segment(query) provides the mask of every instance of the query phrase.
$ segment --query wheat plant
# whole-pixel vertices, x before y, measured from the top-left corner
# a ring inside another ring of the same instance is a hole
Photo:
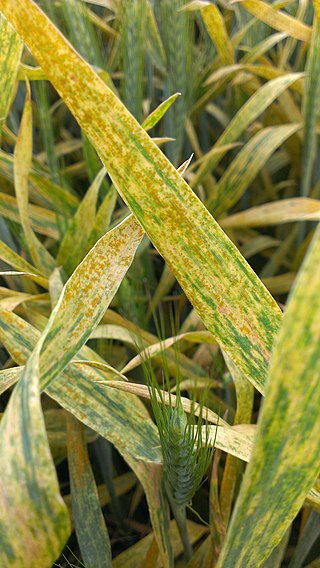
[[[257,0],[228,1],[106,0],[0,0],[0,353],[2,368],[0,375],[0,565],[6,568],[25,568],[79,565],[90,568],[174,566],[232,568],[294,568],[319,566],[320,454],[320,284],[319,123],[319,44],[320,6],[318,0],[280,3]],[[158,308],[163,315],[161,334],[153,320]],[[172,307],[177,318],[172,333]]]

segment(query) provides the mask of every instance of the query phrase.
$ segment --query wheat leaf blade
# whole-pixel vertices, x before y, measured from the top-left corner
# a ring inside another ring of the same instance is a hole
[[[207,326],[242,370],[250,376],[260,390],[266,377],[272,343],[280,321],[281,313],[272,298],[238,252],[181,177],[113,94],[86,63],[73,51],[71,47],[31,0],[19,0],[18,5],[10,0],[1,0],[0,5],[26,41],[48,76],[91,139],[105,164],[117,188],[137,217],[160,252],[165,258]],[[56,63],[50,54],[59,47],[63,64]],[[241,289],[243,305],[239,308],[238,297]],[[253,315],[248,319],[244,314],[249,312]]]
[[[257,435],[250,464],[246,473],[220,560],[218,565],[224,568],[252,566],[260,566],[279,542],[302,505],[318,474],[320,465],[319,420],[320,386],[319,380],[320,370],[320,300],[318,292],[320,277],[320,233],[318,229],[293,291],[274,350],[266,396],[259,422]]]

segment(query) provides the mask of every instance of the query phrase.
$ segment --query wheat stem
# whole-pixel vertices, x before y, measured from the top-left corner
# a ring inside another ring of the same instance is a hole
[[[173,496],[170,488],[168,484],[166,484],[166,490],[169,502],[175,519],[178,527],[179,533],[183,544],[184,550],[185,558],[188,562],[190,560],[193,554],[192,546],[189,537],[187,526],[186,506],[177,504]]]

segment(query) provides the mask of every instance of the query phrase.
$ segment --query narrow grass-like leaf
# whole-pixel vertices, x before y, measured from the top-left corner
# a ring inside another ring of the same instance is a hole
[[[228,453],[229,454],[246,462],[250,462],[255,431],[251,430],[248,432],[243,432],[235,427],[212,426],[208,426],[207,429],[203,429],[203,444],[207,443]]]
[[[313,0],[313,5],[316,18],[319,25],[320,25],[320,1],[318,0]]]
[[[161,71],[165,73],[166,69],[166,56],[165,52],[159,31],[157,23],[150,0],[144,0],[145,4],[146,16],[147,40],[149,45],[150,51],[151,56],[154,63]]]
[[[228,424],[214,412],[207,408],[202,409],[202,408],[198,403],[194,403],[185,397],[180,397],[182,408],[188,413],[194,412],[197,417],[203,415],[210,422],[216,424],[218,423],[222,426],[228,427]],[[109,381],[100,380],[100,383],[109,388],[114,388],[121,391],[135,394],[143,398],[150,399],[150,393],[147,385],[119,381],[115,381],[107,380]],[[171,395],[166,391],[159,390],[157,398],[161,403],[162,400],[164,404],[174,407],[178,404],[176,396],[172,394]]]
[[[57,264],[63,266],[66,274],[70,275],[83,258],[88,251],[88,241],[94,226],[96,215],[96,205],[99,189],[107,171],[103,167],[89,188],[65,234],[64,238],[60,246],[57,258]]]
[[[6,369],[0,371],[0,395],[16,383],[20,378],[23,372],[23,367],[16,367],[12,368]]]
[[[36,82],[34,85],[34,89],[41,127],[44,149],[44,158],[48,166],[50,173],[50,177],[55,184],[61,185],[62,181],[62,177],[60,169],[59,158],[56,151],[55,141],[55,137],[50,110],[50,105],[48,93],[48,87],[47,82]],[[65,221],[64,219],[65,215],[58,217],[62,230],[64,230]]]
[[[109,310],[103,319],[110,322],[110,324],[98,326],[91,334],[90,338],[105,338],[118,340],[136,349],[136,346],[141,344],[146,347],[159,342],[157,337],[130,322],[118,314]],[[206,377],[206,374],[202,368],[182,353],[178,356],[182,375],[195,383],[200,378]],[[176,373],[176,353],[174,349],[169,348],[166,353],[168,369],[173,377]],[[154,359],[158,366],[162,366],[163,362],[162,354],[158,354]]]
[[[0,466],[1,479],[0,548],[0,558],[2,566],[17,568],[28,568],[34,564],[49,568],[59,555],[69,535],[69,517],[59,492],[59,487],[48,444],[40,401],[39,378],[39,354],[43,341],[44,335],[38,343],[24,370],[21,378],[10,400],[0,427],[0,442],[3,454]]]
[[[194,69],[192,61],[193,31],[193,22],[189,14],[179,11],[185,0],[163,0],[155,5],[159,21],[159,26],[166,55],[167,63],[167,71],[164,82],[164,92],[166,96],[173,92],[180,92],[181,95],[176,102],[173,108],[169,109],[164,120],[164,127],[167,134],[175,139],[175,143],[167,146],[167,154],[174,165],[178,165],[182,160],[182,150],[184,142],[184,123],[185,115],[187,111],[192,88]]]
[[[284,71],[271,65],[255,64],[256,65],[248,64],[233,64],[235,65],[220,68],[212,74],[209,77],[206,82],[207,85],[209,85],[220,79],[230,75],[234,75],[239,71],[243,70],[268,80],[272,80],[276,78],[282,77],[288,74]],[[292,90],[299,92],[301,95],[303,92],[303,82],[299,79],[291,86]]]
[[[146,29],[145,22],[146,17],[145,2],[140,0],[122,0],[121,5],[121,50],[123,61],[123,99],[126,106],[135,117],[140,121],[142,112],[143,89],[144,85],[143,78],[145,54],[144,53],[145,33]]]
[[[228,125],[213,147],[220,148],[238,140],[246,129],[258,116],[262,114],[267,107],[288,88],[294,84],[302,75],[297,73],[295,74],[289,74],[273,79],[258,89],[242,107]],[[206,175],[216,167],[223,155],[213,155],[210,151],[207,158],[203,157],[203,161],[192,182],[192,186],[196,187]]]
[[[36,295],[16,292],[16,294],[12,294],[7,296],[7,297],[0,300],[0,303],[2,307],[8,310],[13,310],[22,303],[30,301],[41,300],[46,300],[49,298],[44,294],[40,294]],[[1,276],[4,274],[0,272]]]
[[[9,111],[16,81],[23,47],[23,43],[12,27],[4,17],[0,15],[0,43],[1,47],[0,54],[0,134],[4,123]]]
[[[41,379],[44,385],[48,384],[53,376],[63,369],[86,341],[92,330],[102,317],[121,282],[132,261],[143,232],[131,215],[102,238],[101,238],[75,271],[65,286],[61,303],[58,311],[53,316],[54,320],[45,342],[41,358]]]
[[[165,295],[169,292],[173,285],[175,281],[175,277],[167,265],[165,263],[161,277],[153,296],[149,304],[148,312],[146,317],[149,318],[157,307]]]
[[[177,169],[177,170],[182,177],[183,177],[189,166],[192,160],[193,156],[193,154],[191,154],[191,156],[180,165]]]
[[[141,364],[146,360],[151,358],[159,354],[173,345],[178,342],[184,340],[197,343],[205,343],[214,344],[216,343],[211,333],[206,331],[196,331],[177,335],[154,344],[141,352],[130,361],[126,365],[122,370],[123,373],[127,373]]]
[[[119,381],[104,381],[104,377],[93,369],[90,371],[71,364],[65,372],[47,387],[46,392],[66,409],[91,428],[114,443],[120,452],[131,466],[145,486],[149,500],[152,505],[157,496],[152,494],[152,480],[148,478],[148,466],[155,476],[155,484],[159,481],[157,466],[162,462],[159,449],[159,440],[156,435],[156,430],[150,419],[146,420],[145,408],[139,404],[137,399],[127,398],[120,391],[124,391],[146,398],[150,397],[147,386]],[[244,426],[231,427],[220,417],[209,409],[205,409],[205,416],[208,421],[215,424],[219,421],[219,426],[209,426],[209,441],[216,442],[217,447],[246,462],[250,460],[254,435],[254,427],[246,431]],[[32,326],[14,314],[0,309],[0,321],[1,337],[4,345],[18,364],[23,364],[30,353],[39,335]],[[308,495],[308,499],[319,507],[320,500],[317,491],[313,488]],[[184,410],[189,413],[192,409],[192,402],[182,396],[181,400]],[[169,394],[163,391],[163,400],[169,404]],[[196,404],[194,409],[196,416],[200,410]],[[171,393],[171,402],[175,404],[175,396]],[[205,441],[206,437],[205,430],[203,436]],[[159,528],[159,520],[155,523]],[[111,414],[107,409],[112,408]],[[118,392],[113,394],[115,388]]]
[[[269,127],[264,129],[256,134],[240,151],[230,165],[214,188],[214,192],[209,196],[207,204],[208,208],[218,217],[235,204],[240,198],[271,155],[285,140],[298,130],[299,125],[283,125],[285,126]]]
[[[42,243],[38,240],[31,227],[28,208],[28,177],[32,161],[32,117],[31,94],[29,84],[27,83],[27,93],[14,155],[14,176],[16,196],[23,229],[32,260],[37,268],[49,275],[55,266],[55,262]]]
[[[117,496],[121,496],[131,490],[137,483],[137,479],[133,472],[128,472],[119,476],[114,479],[114,489]],[[99,497],[100,505],[103,507],[111,502],[111,497],[105,484],[99,484],[97,487]],[[71,495],[65,495],[64,500],[69,509],[69,513],[72,514],[71,503]]]
[[[265,285],[270,292],[275,295],[281,294],[285,294],[289,292],[295,279],[296,274],[292,272],[287,272],[276,276],[263,278],[262,280]]]
[[[97,488],[89,459],[85,441],[83,425],[73,417],[68,416],[68,462],[70,477],[72,507],[77,537],[83,559],[87,568],[108,568],[112,566],[110,541],[101,509]]]
[[[233,245],[181,177],[119,101],[94,72],[74,51],[50,22],[31,0],[0,0],[0,8],[10,19],[24,39],[54,85],[94,144],[117,188],[139,219],[152,241],[166,260],[206,324],[238,366],[250,376],[260,390],[265,381],[272,344],[280,321],[281,313],[276,304]],[[61,55],[59,62],[51,56],[58,48]],[[242,297],[242,307],[238,302],[240,292]]]
[[[168,521],[168,510],[163,493],[162,480],[161,455],[159,448],[159,441],[156,428],[150,418],[147,418],[145,409],[136,398],[106,388],[96,382],[105,378],[98,369],[70,365],[66,371],[60,375],[47,387],[46,392],[63,407],[85,424],[113,443],[136,474],[143,486],[147,497],[154,532],[157,538],[160,554],[164,564],[170,567],[172,563],[170,542],[167,535],[166,528]],[[24,364],[40,334],[29,324],[14,314],[0,308],[0,320],[1,340],[11,355],[18,364]]]
[[[116,205],[117,195],[115,188],[111,186],[108,191],[106,195],[97,212],[93,227],[89,237],[88,243],[88,247],[91,248],[97,241],[100,238],[107,232],[110,227],[112,215]]]
[[[104,60],[101,48],[99,44],[98,37],[92,24],[89,17],[89,9],[83,2],[79,2],[76,0],[62,0],[62,8],[63,16],[67,26],[70,37],[72,43],[81,54],[89,63],[103,67],[104,63]]]
[[[320,221],[320,201],[309,198],[292,198],[277,201],[250,208],[244,211],[227,217],[221,220],[221,226],[225,228],[254,227],[276,225],[290,222],[307,220],[312,221]]]
[[[303,531],[289,564],[289,568],[301,568],[313,547],[320,535],[320,517],[318,513],[314,511],[311,511],[310,515],[304,526]]]
[[[265,401],[260,415],[257,435],[250,464],[246,472],[222,554],[218,565],[225,568],[260,566],[280,540],[302,505],[307,494],[318,475],[320,466],[319,419],[320,385],[319,381],[320,367],[319,351],[320,347],[320,300],[318,292],[320,277],[320,233],[318,229],[290,299],[274,349]]]
[[[234,64],[234,59],[233,48],[228,35],[226,28],[224,19],[218,7],[214,4],[210,4],[209,6],[206,6],[201,9],[201,14],[209,34],[216,46],[220,60],[221,60],[222,64]]]
[[[307,42],[311,42],[311,28],[305,24],[285,13],[276,9],[271,5],[261,0],[240,0],[242,6],[253,15],[273,28],[286,33],[290,36],[302,41]]]
[[[235,386],[237,401],[237,407],[234,422],[234,424],[250,424],[253,405],[254,393],[254,389],[247,379],[237,368],[229,357],[225,353],[225,359],[234,382]],[[228,524],[232,506],[237,479],[238,475],[242,473],[242,470],[238,460],[231,455],[227,455],[225,467],[224,468],[220,491],[220,500],[221,514],[226,527]]]
[[[142,124],[142,127],[147,131],[151,129],[159,122],[166,112],[174,102],[181,93],[175,93],[168,98],[164,101],[146,118]]]
[[[29,204],[29,217],[31,225],[34,231],[41,234],[57,240],[59,237],[59,233],[57,227],[55,214],[51,210],[41,207]],[[16,200],[13,196],[0,192],[0,214],[5,218],[21,224],[21,220]]]
[[[14,268],[18,271],[24,272],[30,275],[30,278],[45,288],[49,287],[48,286],[48,281],[45,275],[41,274],[36,268],[31,265],[24,259],[7,246],[4,242],[0,241],[0,258],[5,262]]]
[[[267,52],[275,45],[280,42],[287,37],[287,34],[279,32],[271,35],[266,38],[258,44],[254,46],[249,50],[247,54],[245,54],[241,60],[241,63],[253,63],[259,59],[263,55]]]
[[[307,75],[303,100],[304,134],[302,149],[301,170],[301,184],[300,193],[302,197],[306,197],[310,195],[313,173],[317,151],[317,118],[319,110],[320,86],[320,40],[319,25],[315,18],[312,39],[308,55],[307,70]],[[300,238],[302,238],[305,232],[305,225],[300,228]]]

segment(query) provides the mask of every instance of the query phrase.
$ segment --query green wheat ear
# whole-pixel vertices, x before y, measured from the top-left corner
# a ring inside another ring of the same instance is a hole
[[[192,556],[192,547],[189,539],[187,527],[186,508],[191,502],[194,495],[199,488],[205,473],[213,457],[214,447],[208,445],[208,429],[206,433],[205,445],[203,444],[202,429],[204,424],[203,411],[203,403],[200,403],[200,417],[196,419],[194,410],[195,400],[193,399],[191,412],[187,415],[182,407],[179,372],[177,372],[177,384],[175,406],[171,395],[168,370],[164,360],[164,380],[169,396],[169,403],[165,404],[163,393],[156,379],[150,361],[144,364],[151,403],[156,423],[158,427],[163,457],[165,486],[173,514],[176,520],[184,548],[186,560],[190,560]]]
[[[165,480],[175,504],[180,507],[189,505],[194,495],[199,488],[205,473],[213,457],[214,448],[206,443],[203,446],[202,429],[205,423],[202,412],[197,420],[193,411],[187,415],[182,406],[179,384],[179,379],[177,380],[176,401],[175,407],[172,403],[168,375],[164,372],[167,389],[169,393],[169,404],[165,404],[162,393],[153,371],[151,365],[145,365],[147,380],[151,403],[156,423],[158,427],[163,456]]]

